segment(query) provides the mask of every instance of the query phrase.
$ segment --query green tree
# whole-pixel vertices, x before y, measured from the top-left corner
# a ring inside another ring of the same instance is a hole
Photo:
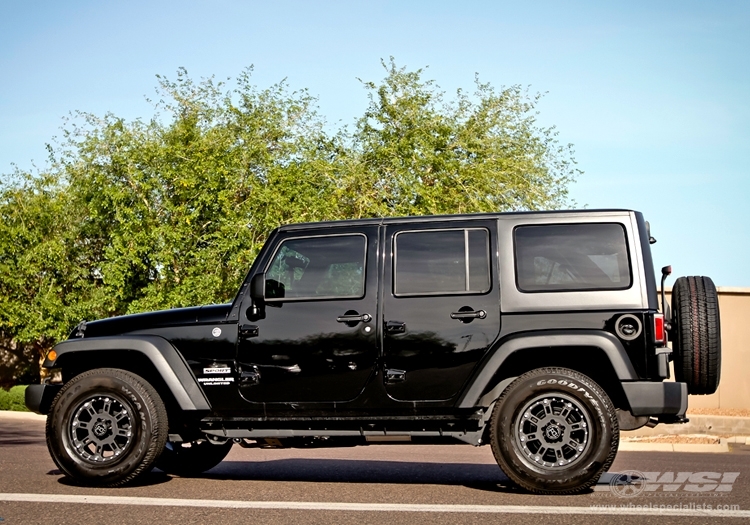
[[[195,82],[181,69],[174,81],[159,76],[154,116],[147,120],[127,121],[109,113],[103,117],[81,112],[66,125],[62,142],[50,147],[50,165],[37,175],[16,172],[0,190],[0,378],[37,371],[31,357],[65,336],[78,321],[168,307],[229,301],[270,231],[280,224],[357,217],[557,208],[567,206],[567,187],[577,173],[571,147],[558,145],[554,129],[538,127],[535,120],[538,95],[531,96],[517,85],[497,91],[477,80],[472,96],[460,90],[450,101],[434,82],[422,80],[424,72],[398,68],[391,58],[381,83],[364,82],[370,105],[352,129],[327,130],[313,98],[307,91],[291,91],[283,82],[262,90],[252,85],[250,68],[241,74],[232,88],[211,79]]]
[[[357,203],[364,215],[409,215],[545,209],[561,208],[567,205],[567,188],[578,173],[572,154],[572,145],[558,145],[555,128],[542,128],[536,124],[536,105],[541,95],[531,96],[518,85],[498,91],[476,78],[473,97],[459,89],[454,99],[446,101],[444,93],[431,81],[422,80],[423,70],[411,71],[397,67],[392,58],[389,63],[382,63],[388,74],[382,83],[364,82],[370,102],[365,114],[358,122],[352,139],[362,179],[369,182],[370,194],[358,198],[365,201]]]

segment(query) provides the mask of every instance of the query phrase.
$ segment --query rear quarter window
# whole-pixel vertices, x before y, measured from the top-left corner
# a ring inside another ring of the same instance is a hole
[[[629,288],[633,282],[624,226],[616,223],[590,224],[556,224],[515,227],[514,234],[516,280],[518,289],[523,292],[553,292],[576,291],[620,290]]]

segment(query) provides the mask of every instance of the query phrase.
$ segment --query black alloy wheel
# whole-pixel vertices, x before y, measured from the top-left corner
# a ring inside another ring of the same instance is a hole
[[[570,494],[580,492],[595,484],[613,462],[619,442],[619,429],[616,410],[606,393],[591,378],[572,370],[561,368],[541,368],[525,373],[508,386],[496,403],[492,416],[491,437],[492,450],[501,469],[516,484],[531,492],[543,494]]]
[[[88,371],[76,376],[63,387],[53,402],[46,426],[47,445],[53,460],[64,474],[78,484],[100,486],[116,486],[129,483],[150,470],[164,448],[168,435],[168,423],[166,409],[156,390],[141,377],[125,370],[102,368]]]

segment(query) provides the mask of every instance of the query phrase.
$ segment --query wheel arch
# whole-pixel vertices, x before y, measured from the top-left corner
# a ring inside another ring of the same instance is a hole
[[[66,382],[82,372],[97,368],[118,368],[137,374],[152,384],[168,406],[187,412],[203,412],[212,409],[209,402],[191,370],[178,350],[165,339],[157,336],[138,336],[71,339],[60,343],[53,348],[56,354],[54,361],[46,358],[43,367],[62,369],[63,379]]]
[[[598,383],[611,399],[617,408],[628,409],[630,405],[620,382],[638,380],[637,375],[624,348],[614,336],[606,332],[592,331],[576,331],[575,333],[565,332],[551,332],[529,333],[503,341],[490,353],[465,389],[458,403],[459,408],[469,408],[477,406],[487,406],[496,399],[515,377],[534,369],[548,367],[563,367],[585,374]]]

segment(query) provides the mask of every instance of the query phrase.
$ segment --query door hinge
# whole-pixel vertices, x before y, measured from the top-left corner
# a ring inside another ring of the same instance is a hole
[[[259,334],[259,328],[255,325],[244,324],[239,326],[239,333],[240,337],[244,338],[248,338],[257,337]]]
[[[385,369],[385,379],[386,383],[395,383],[404,381],[406,372],[407,371],[395,369]]]

